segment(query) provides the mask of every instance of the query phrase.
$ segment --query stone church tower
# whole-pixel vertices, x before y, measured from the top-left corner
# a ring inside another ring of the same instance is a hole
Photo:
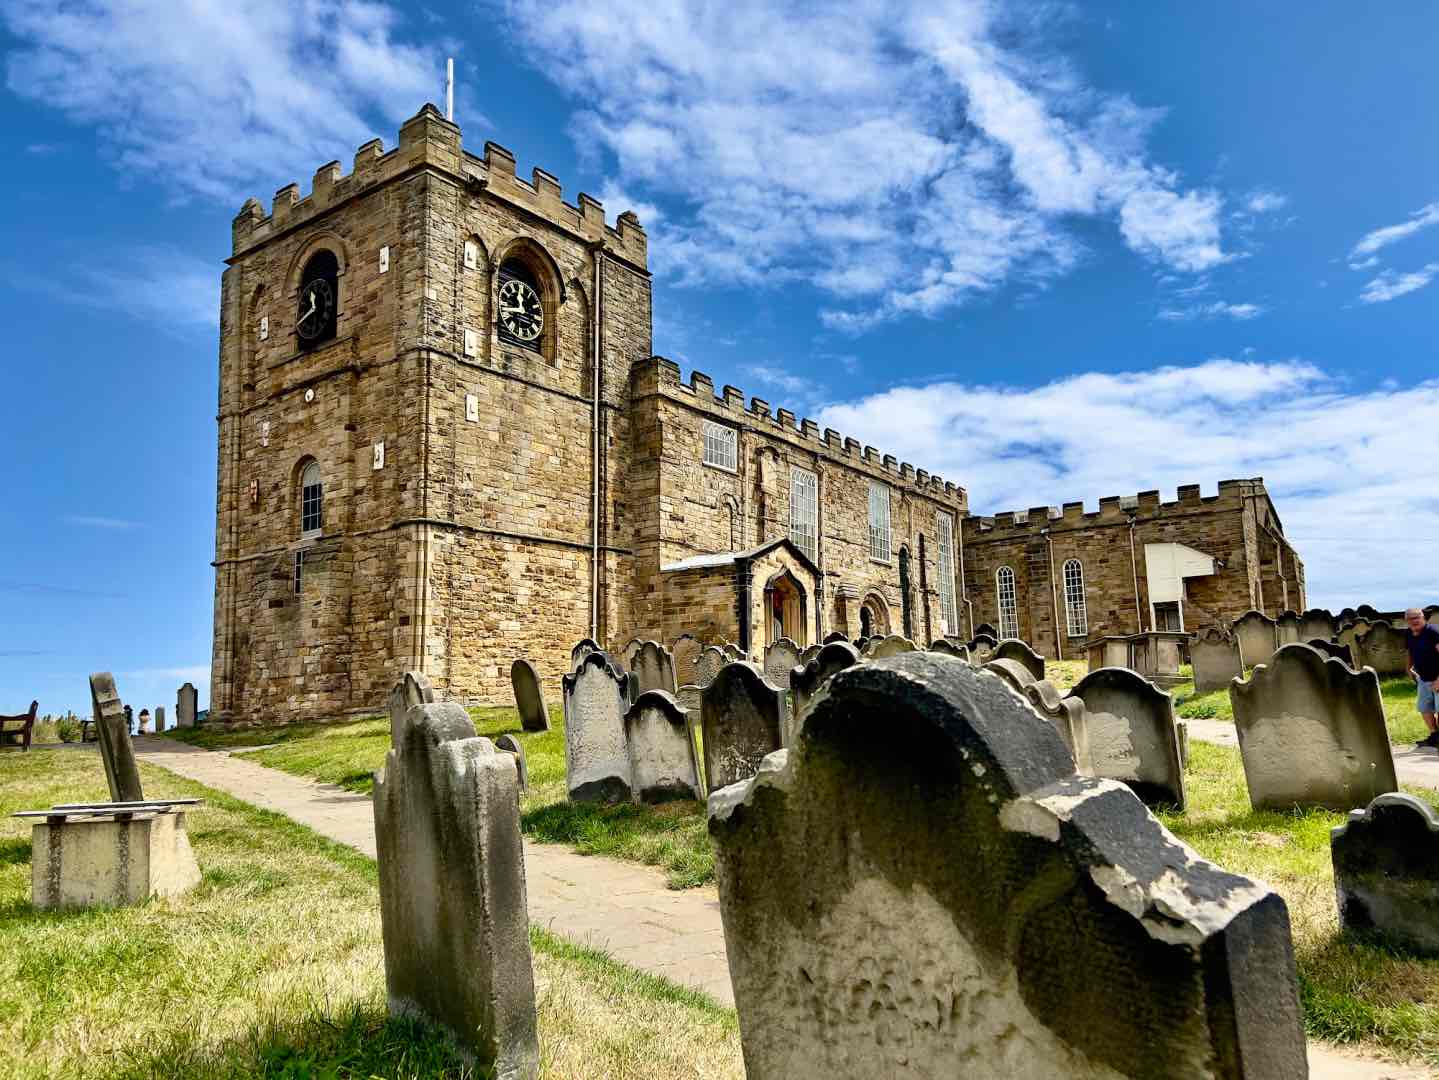
[[[607,227],[601,205],[582,193],[569,205],[554,177],[536,168],[529,182],[516,177],[514,156],[491,142],[478,157],[463,149],[459,129],[428,105],[401,128],[398,148],[386,152],[378,139],[360,147],[348,176],[336,161],[320,167],[306,198],[293,183],[277,192],[270,215],[250,199],[233,222],[233,250],[222,284],[215,616],[210,718],[216,722],[278,722],[374,709],[403,669],[421,670],[470,701],[505,697],[512,656],[549,654],[589,635],[606,641],[624,621],[615,598],[628,595],[622,458],[629,444],[627,398],[630,367],[652,355],[646,236],[632,213]]]

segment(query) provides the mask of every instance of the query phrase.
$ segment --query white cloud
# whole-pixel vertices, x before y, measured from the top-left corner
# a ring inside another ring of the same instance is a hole
[[[74,258],[65,280],[30,275],[14,264],[0,264],[0,278],[17,289],[40,293],[69,304],[123,313],[150,327],[159,327],[173,334],[213,329],[218,325],[220,264],[168,247],[136,247],[109,253],[86,251],[84,258]]]
[[[1250,213],[1257,214],[1270,213],[1284,208],[1288,203],[1288,197],[1280,193],[1261,189],[1250,193],[1245,202],[1245,207]]]
[[[1365,285],[1360,294],[1360,300],[1367,304],[1387,302],[1396,298],[1418,290],[1427,286],[1439,271],[1439,262],[1427,264],[1419,270],[1401,274],[1391,269],[1385,269]]]
[[[141,523],[118,518],[87,515],[68,515],[63,518],[65,523],[77,526],[117,531],[126,531],[142,528]]]
[[[1267,310],[1263,305],[1251,303],[1233,303],[1221,301],[1205,304],[1198,304],[1185,307],[1160,309],[1156,318],[1168,321],[1188,321],[1198,319],[1210,319],[1224,317],[1242,321],[1246,321],[1256,318]]]
[[[1415,486],[1410,468],[1412,429],[1394,419],[1439,413],[1439,380],[1413,386],[1354,391],[1310,364],[1295,360],[1259,364],[1218,358],[1195,365],[1126,373],[1084,373],[1032,388],[946,382],[897,389],[822,409],[816,420],[968,488],[974,512],[987,513],[1083,499],[1093,511],[1099,497],[1156,488],[1171,494],[1179,484],[1202,483],[1207,495],[1222,478],[1262,476],[1306,567],[1311,602],[1336,607],[1366,602],[1391,607],[1436,600],[1428,538],[1439,532],[1439,498]]]
[[[197,194],[237,206],[249,195],[265,196],[290,179],[307,186],[314,168],[335,157],[347,164],[359,144],[373,136],[380,118],[390,127],[442,93],[442,62],[438,52],[401,41],[397,13],[388,5],[367,0],[255,0],[235,6],[197,0],[79,0],[59,6],[46,0],[0,0],[0,20],[16,41],[7,59],[7,86],[18,95],[61,110],[71,121],[98,128],[103,143],[125,174],[181,196]]]
[[[1373,263],[1363,262],[1366,256],[1372,256],[1385,247],[1402,240],[1426,228],[1439,224],[1439,202],[1429,204],[1411,213],[1409,221],[1376,229],[1364,235],[1354,246],[1349,256],[1352,268],[1361,269]]]
[[[1145,137],[1161,113],[1088,86],[1063,57],[1043,49],[1041,19],[976,0],[896,3],[862,0],[838,8],[772,0],[739,0],[720,9],[692,0],[627,0],[600,13],[580,0],[564,0],[539,8],[513,0],[492,0],[508,8],[510,29],[539,68],[584,105],[573,123],[581,147],[614,155],[617,190],[664,206],[665,226],[651,231],[652,265],[683,283],[775,284],[803,278],[836,297],[822,318],[830,328],[857,331],[902,314],[931,315],[1012,282],[1038,286],[1073,267],[1085,252],[1073,228],[1079,218],[1108,220],[1127,246],[1150,260],[1190,273],[1224,262],[1218,193],[1185,189],[1177,176],[1146,157]]]

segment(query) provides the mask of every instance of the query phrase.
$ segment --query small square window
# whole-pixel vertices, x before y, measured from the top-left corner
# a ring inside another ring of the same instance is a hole
[[[728,426],[707,420],[703,423],[703,464],[716,466],[730,471],[737,471],[737,430]]]

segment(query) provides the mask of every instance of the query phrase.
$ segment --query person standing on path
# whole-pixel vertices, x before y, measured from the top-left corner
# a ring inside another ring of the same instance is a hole
[[[1415,607],[1405,612],[1407,627],[1405,636],[1408,653],[1408,673],[1415,678],[1417,685],[1417,707],[1430,733],[1417,746],[1439,748],[1439,708],[1436,704],[1436,697],[1439,693],[1439,629],[1426,622],[1423,612]]]

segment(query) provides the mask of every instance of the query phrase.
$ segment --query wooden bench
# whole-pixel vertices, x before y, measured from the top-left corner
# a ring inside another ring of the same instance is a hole
[[[38,701],[32,701],[27,714],[0,716],[0,746],[11,745],[19,745],[22,751],[26,751],[30,748],[33,730],[38,710]]]

